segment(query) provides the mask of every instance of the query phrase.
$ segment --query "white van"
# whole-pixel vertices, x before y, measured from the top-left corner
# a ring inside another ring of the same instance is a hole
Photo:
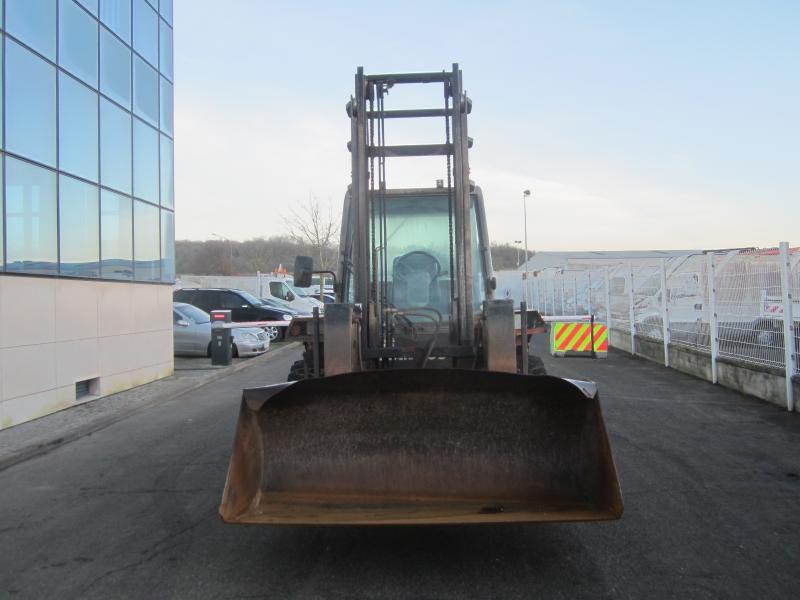
[[[294,288],[290,279],[281,277],[262,276],[260,286],[260,296],[264,298],[272,298],[303,315],[308,315],[312,313],[314,307],[319,307],[322,312],[324,309],[324,304],[317,299],[305,296],[299,291]]]

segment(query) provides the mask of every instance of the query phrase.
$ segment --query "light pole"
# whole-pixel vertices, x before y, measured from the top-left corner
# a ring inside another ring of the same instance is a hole
[[[528,251],[527,225],[527,199],[531,194],[530,190],[527,189],[523,191],[523,201],[524,223],[524,236],[525,258],[525,262],[526,264],[529,256]]]
[[[514,244],[516,245],[517,254],[517,258],[516,265],[518,269],[520,265],[520,245],[522,244],[522,240],[514,240]]]

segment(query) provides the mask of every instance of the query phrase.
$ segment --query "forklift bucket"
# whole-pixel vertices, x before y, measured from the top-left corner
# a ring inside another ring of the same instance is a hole
[[[220,512],[225,522],[265,524],[435,524],[580,521],[617,519],[622,515],[623,505],[617,476],[594,384],[545,376],[531,377],[506,373],[459,370],[416,369],[360,372],[245,390]]]

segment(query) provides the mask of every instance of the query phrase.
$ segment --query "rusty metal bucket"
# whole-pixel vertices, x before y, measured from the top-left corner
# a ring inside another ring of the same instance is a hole
[[[573,521],[618,519],[623,509],[619,483],[594,385],[550,377],[528,377],[505,373],[434,369],[361,372],[245,390],[220,511],[223,520],[230,523],[293,524],[424,524]]]

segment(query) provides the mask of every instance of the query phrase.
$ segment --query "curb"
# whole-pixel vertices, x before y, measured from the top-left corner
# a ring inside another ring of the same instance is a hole
[[[147,409],[156,404],[162,404],[176,400],[181,397],[210,383],[221,380],[250,367],[266,363],[299,347],[300,342],[293,342],[264,355],[264,360],[251,360],[239,363],[223,371],[210,369],[208,375],[199,380],[188,382],[186,386],[155,396],[113,415],[96,419],[76,428],[65,435],[60,435],[56,430],[52,434],[52,439],[48,441],[40,441],[22,448],[6,457],[0,458],[0,472],[15,465],[48,453],[58,448],[106,428]],[[101,402],[112,395],[92,401]]]

